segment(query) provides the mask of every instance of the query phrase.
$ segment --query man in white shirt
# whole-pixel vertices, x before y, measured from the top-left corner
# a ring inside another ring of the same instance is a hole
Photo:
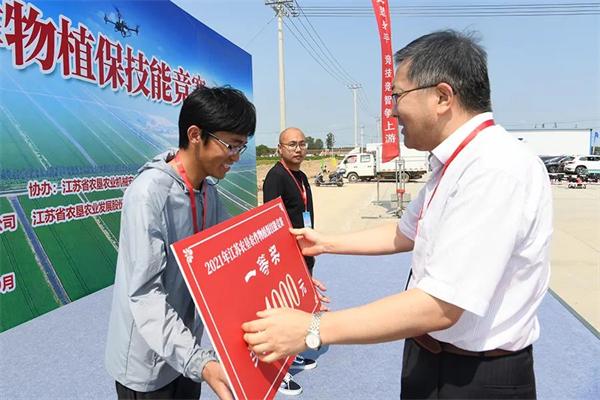
[[[395,54],[396,70],[393,88],[394,114],[399,120],[407,147],[431,152],[433,168],[431,179],[411,204],[400,222],[360,232],[338,235],[324,235],[309,229],[293,230],[305,256],[326,253],[376,255],[412,251],[412,269],[406,291],[360,307],[330,313],[313,315],[290,309],[274,309],[258,313],[260,319],[243,324],[244,338],[263,361],[267,362],[325,344],[373,343],[405,339],[401,391],[401,398],[536,398],[532,343],[540,336],[536,311],[549,285],[549,248],[552,231],[552,207],[549,180],[543,164],[493,121],[485,51],[469,36],[451,30],[424,35]]]

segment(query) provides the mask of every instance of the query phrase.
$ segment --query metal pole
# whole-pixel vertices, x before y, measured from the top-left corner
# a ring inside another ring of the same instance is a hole
[[[364,125],[361,125],[360,128],[360,142],[361,152],[363,151],[364,145]]]
[[[354,116],[354,147],[356,148],[358,145],[358,119],[357,98],[357,90],[362,87],[361,86],[360,84],[352,84],[347,87],[353,91]]]
[[[280,108],[279,106],[280,114],[280,130],[286,129],[286,112],[285,89],[284,57],[284,42],[283,17],[299,15],[294,6],[294,0],[265,0],[265,5],[273,7],[272,8],[276,13],[278,25],[278,50],[279,72],[279,92]]]
[[[356,88],[352,88],[352,97],[354,97],[354,147],[358,146],[358,114],[356,111]]]
[[[286,127],[286,115],[285,92],[284,60],[283,29],[283,15],[284,7],[281,3],[277,7],[278,31],[279,74],[279,98],[280,102],[279,106],[280,114],[280,131],[283,131]]]
[[[356,93],[357,88],[353,88],[353,93],[354,113],[354,146],[357,147],[358,143],[358,123],[357,102],[357,91]]]

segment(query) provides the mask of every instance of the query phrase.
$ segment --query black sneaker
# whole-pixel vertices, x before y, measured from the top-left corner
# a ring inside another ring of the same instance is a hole
[[[296,382],[293,379],[292,375],[287,372],[278,390],[278,392],[284,395],[288,395],[293,396],[301,394],[303,390],[301,386]]]
[[[316,360],[305,358],[301,355],[297,355],[290,367],[290,370],[308,370],[316,368],[317,364]]]

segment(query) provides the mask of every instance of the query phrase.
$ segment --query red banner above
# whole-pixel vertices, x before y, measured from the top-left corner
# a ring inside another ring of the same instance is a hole
[[[243,340],[242,323],[256,318],[256,312],[269,308],[287,307],[313,312],[317,310],[320,303],[295,238],[289,233],[290,222],[280,197],[250,211],[173,244],[172,248],[193,299],[227,375],[230,385],[237,399],[273,399],[293,358],[269,364],[261,362]]]
[[[382,142],[382,162],[387,162],[399,156],[398,124],[396,118],[392,117],[392,110],[393,106],[392,97],[392,87],[394,72],[391,39],[391,23],[388,0],[372,0],[373,7],[377,22],[380,39],[382,60],[381,62],[382,68],[381,128]]]

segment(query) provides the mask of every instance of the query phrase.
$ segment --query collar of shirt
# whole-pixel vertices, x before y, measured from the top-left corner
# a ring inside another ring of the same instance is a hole
[[[432,155],[431,160],[431,167],[433,172],[436,173],[439,168],[444,165],[463,140],[481,123],[489,119],[493,119],[493,113],[489,112],[476,115],[461,126],[442,142],[431,151]]]
[[[443,166],[443,163],[435,156],[433,152],[431,152],[429,156],[429,164],[432,175],[436,176]]]

